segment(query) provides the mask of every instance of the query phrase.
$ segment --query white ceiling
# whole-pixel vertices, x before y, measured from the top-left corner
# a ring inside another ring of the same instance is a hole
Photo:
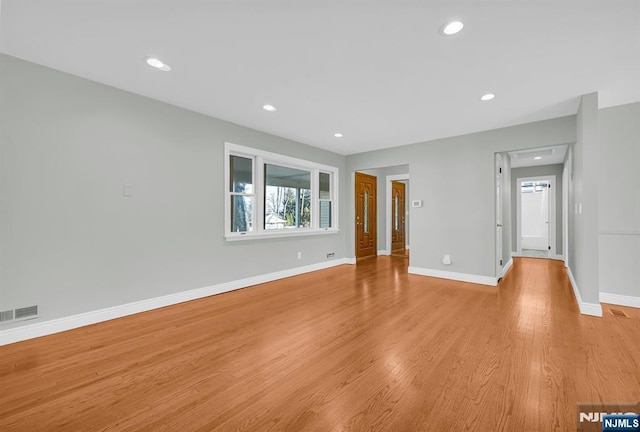
[[[1,0],[0,51],[14,56],[252,128],[344,154],[349,154],[495,128],[576,113],[579,95],[599,90],[601,107],[640,101],[640,0],[516,0],[512,1],[301,0]],[[440,26],[454,17],[466,23],[462,33],[449,38],[439,35]],[[172,72],[161,72],[147,66],[142,59],[147,55],[158,56],[172,66]],[[488,91],[497,94],[492,102],[479,102],[479,97]],[[279,109],[271,114],[260,108],[268,102]],[[332,136],[338,131],[345,135],[340,140]]]
[[[509,154],[511,163],[511,168],[515,168],[537,166],[559,164],[563,164],[568,146],[566,145],[559,146],[533,149],[510,152]],[[536,160],[536,157],[541,158]]]

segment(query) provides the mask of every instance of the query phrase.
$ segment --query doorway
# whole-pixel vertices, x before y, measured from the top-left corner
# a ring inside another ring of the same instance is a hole
[[[502,221],[503,205],[502,195],[503,191],[502,178],[503,180],[502,169],[502,157],[498,152],[495,156],[496,196],[495,202],[496,204],[495,212],[496,234],[496,248],[495,246],[496,254],[495,260],[496,266],[496,278],[499,280],[503,275],[503,225]]]
[[[391,234],[391,255],[405,255],[406,251],[406,231],[405,227],[406,199],[406,184],[398,181],[391,181],[391,196],[392,200],[391,207],[391,224],[390,228]]]
[[[377,177],[359,172],[355,172],[355,181],[355,251],[356,259],[359,259],[377,256]]]
[[[517,187],[517,251],[520,256],[543,258],[555,257],[556,253],[556,228],[555,189],[556,175],[525,178],[518,178],[516,183]]]

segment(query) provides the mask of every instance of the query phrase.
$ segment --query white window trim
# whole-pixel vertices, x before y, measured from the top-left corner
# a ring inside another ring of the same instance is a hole
[[[233,241],[315,235],[334,234],[339,232],[338,215],[338,198],[339,172],[338,168],[292,157],[225,142],[224,162],[225,212],[225,241]],[[264,163],[279,165],[311,172],[311,218],[312,228],[276,229],[264,229],[264,176]],[[253,160],[253,169],[252,173],[255,199],[253,209],[254,231],[244,232],[231,232],[231,221],[230,160],[231,155],[249,158]],[[319,228],[319,176],[320,172],[331,174],[331,216],[332,228]]]

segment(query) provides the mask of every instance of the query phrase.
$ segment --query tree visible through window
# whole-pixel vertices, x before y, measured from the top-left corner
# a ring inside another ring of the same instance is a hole
[[[307,233],[312,234],[337,232],[337,198],[338,168],[246,147],[225,143],[226,161],[225,171],[227,179],[225,213],[225,237],[230,240],[242,238],[283,236]]]
[[[311,172],[270,164],[265,164],[265,229],[300,228],[311,228]]]
[[[236,232],[245,232],[253,230],[253,205],[254,201],[253,174],[253,163],[252,159],[236,156],[231,156],[230,161],[230,168],[231,177],[230,181],[231,193],[231,220],[232,222],[231,231]]]

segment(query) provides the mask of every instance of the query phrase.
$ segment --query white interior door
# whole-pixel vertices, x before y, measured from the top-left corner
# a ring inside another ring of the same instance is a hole
[[[522,250],[530,250],[543,251],[549,256],[555,256],[556,251],[555,204],[555,176],[523,178],[517,179],[517,239],[518,253],[522,254]]]

